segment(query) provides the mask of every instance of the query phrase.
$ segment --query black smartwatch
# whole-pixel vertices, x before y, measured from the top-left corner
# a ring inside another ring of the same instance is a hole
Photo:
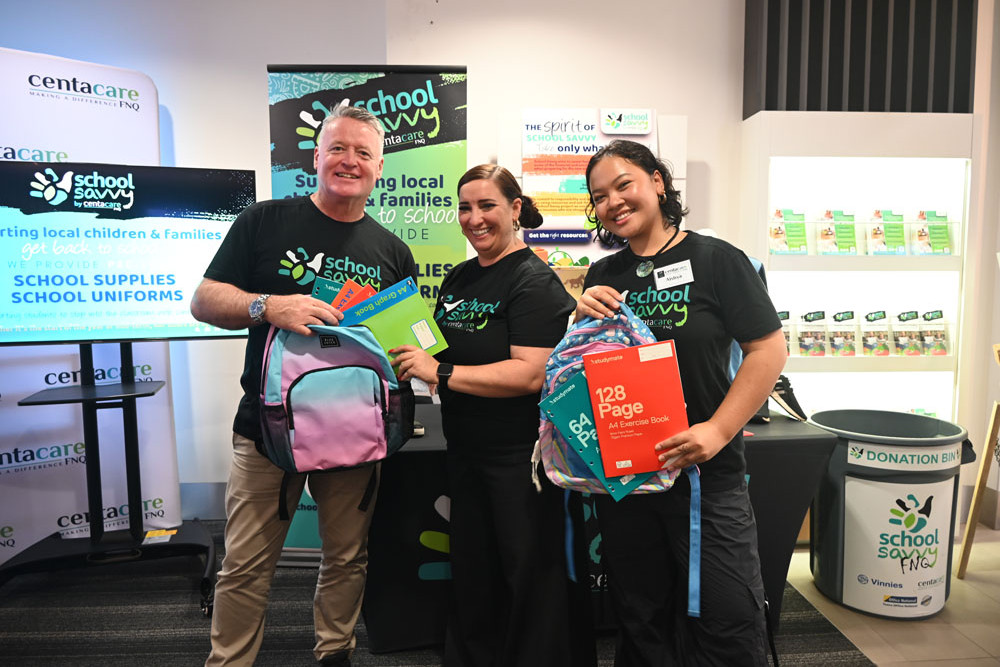
[[[446,388],[448,387],[448,380],[451,376],[453,372],[453,364],[447,363],[439,363],[437,370],[437,375],[439,383],[439,387]]]

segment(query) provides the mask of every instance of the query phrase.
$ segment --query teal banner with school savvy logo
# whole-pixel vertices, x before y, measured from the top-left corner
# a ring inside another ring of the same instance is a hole
[[[311,194],[316,188],[314,153],[319,128],[331,108],[346,99],[351,105],[365,108],[379,118],[385,130],[383,174],[368,201],[367,212],[411,246],[418,268],[421,295],[433,306],[442,278],[453,265],[466,259],[466,242],[460,231],[457,216],[457,182],[466,169],[466,69],[454,67],[372,66],[268,66],[271,139],[272,197],[289,198]]]
[[[328,66],[272,65],[268,66],[272,179],[272,198],[289,198],[311,194],[317,187],[313,156],[319,129],[331,108],[346,99],[349,104],[367,109],[380,119],[385,130],[383,174],[367,202],[367,212],[411,247],[418,269],[420,295],[433,307],[442,279],[452,267],[466,258],[466,243],[457,219],[457,182],[467,168],[467,76],[465,67],[380,66]],[[319,548],[314,502],[304,495],[284,546],[294,548]]]

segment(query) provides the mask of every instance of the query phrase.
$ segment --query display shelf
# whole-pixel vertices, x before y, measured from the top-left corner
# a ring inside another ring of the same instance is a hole
[[[823,356],[819,357],[789,356],[784,367],[784,372],[905,372],[954,371],[955,359],[953,355],[946,356],[927,356],[913,357],[899,356],[877,357],[864,356],[846,357]]]
[[[894,271],[913,272],[917,271],[938,272],[957,272],[961,270],[963,258],[955,255],[945,256],[937,256],[847,255],[797,255],[771,254],[768,260],[768,271],[867,271],[890,272]]]
[[[744,121],[743,144],[744,178],[743,219],[737,243],[765,264],[769,291],[778,310],[791,312],[790,325],[798,327],[803,314],[854,311],[860,324],[868,313],[885,312],[887,325],[896,328],[894,317],[902,313],[943,313],[949,356],[834,357],[789,356],[785,372],[808,375],[815,386],[809,406],[813,411],[845,407],[863,385],[869,405],[909,409],[932,405],[945,420],[954,416],[957,392],[958,349],[962,328],[962,287],[968,216],[972,136],[972,115],[761,112]],[[870,237],[896,248],[905,248],[905,254],[868,254]],[[806,247],[809,254],[771,253],[787,247]],[[938,377],[916,391],[922,372]],[[832,389],[842,382],[850,391]]]

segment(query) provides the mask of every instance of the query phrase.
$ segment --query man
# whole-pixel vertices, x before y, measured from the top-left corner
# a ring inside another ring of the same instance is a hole
[[[317,276],[344,283],[348,278],[380,290],[417,273],[410,249],[365,212],[366,202],[382,172],[384,132],[379,120],[368,111],[343,104],[334,108],[321,127],[314,155],[318,189],[308,197],[260,202],[245,209],[234,223],[194,295],[191,308],[196,319],[231,330],[250,327],[241,382],[244,391],[234,423],[233,462],[226,495],[226,552],[216,589],[211,637],[213,649],[205,665],[252,665],[261,644],[269,587],[290,522],[278,520],[278,498],[284,473],[260,454],[259,386],[263,352],[269,324],[309,336],[309,324],[337,325],[344,316],[330,305],[310,296]],[[312,475],[308,486],[317,505],[323,554],[314,602],[315,655],[321,665],[348,665],[355,644],[354,629],[360,611],[367,565],[367,537],[377,484],[378,465]],[[290,512],[296,508],[306,480],[305,474],[292,476],[286,499]]]

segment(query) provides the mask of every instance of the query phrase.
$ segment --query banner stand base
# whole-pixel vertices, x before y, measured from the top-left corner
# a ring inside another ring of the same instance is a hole
[[[210,615],[217,569],[217,561],[214,542],[208,529],[199,520],[183,521],[180,526],[170,529],[149,531],[145,539],[138,541],[134,540],[129,530],[108,531],[97,543],[86,537],[66,539],[56,532],[21,552],[0,566],[0,587],[16,575],[60,569],[178,556],[195,555],[204,556],[204,567],[201,580],[202,608],[206,615]]]

